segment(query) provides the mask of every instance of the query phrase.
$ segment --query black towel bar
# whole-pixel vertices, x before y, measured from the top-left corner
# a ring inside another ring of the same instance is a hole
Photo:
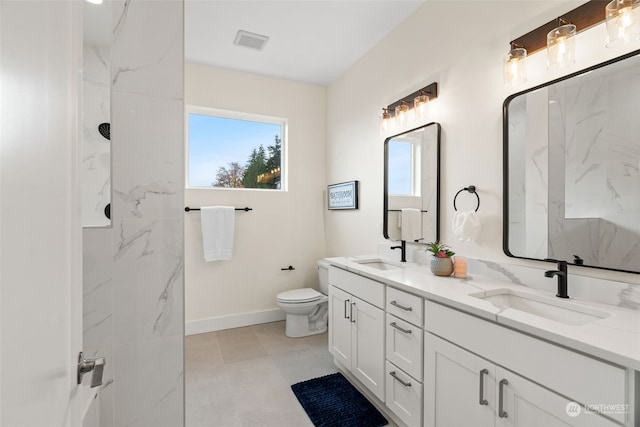
[[[243,211],[247,212],[252,210],[252,208],[246,207],[242,208],[235,208],[236,211]],[[194,211],[199,211],[202,209],[198,208],[195,208],[185,207],[185,212]]]

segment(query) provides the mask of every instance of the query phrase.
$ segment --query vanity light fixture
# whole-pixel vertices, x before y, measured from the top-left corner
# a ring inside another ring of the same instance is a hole
[[[640,0],[613,0],[605,7],[607,36],[607,47],[611,47],[622,43],[626,44],[632,41],[640,40]]]
[[[506,56],[504,62],[504,83],[508,86],[514,86],[525,83],[527,81],[526,70],[526,65],[527,49],[512,42],[510,51]]]
[[[103,3],[103,0],[85,0],[88,2],[94,4],[99,5]]]
[[[559,26],[550,31],[547,35],[547,67],[550,69],[564,68],[575,64],[575,45],[576,25],[569,23],[562,18],[558,18],[558,22]]]
[[[515,56],[523,54],[514,50],[519,48],[524,49],[529,56],[543,49],[547,48],[548,68],[552,69],[565,67],[575,62],[575,35],[580,32],[605,21],[605,9],[612,0],[590,0],[582,5],[543,25],[511,41],[509,54],[505,60],[504,76],[506,84],[512,84],[522,83],[527,80],[514,79],[509,75],[515,73],[515,62],[509,61],[511,55]],[[640,0],[613,0],[620,2],[639,4]],[[510,69],[507,64],[514,67]]]
[[[438,84],[434,82],[403,98],[383,108],[383,112],[379,120],[380,133],[384,135],[393,130],[400,130],[411,122],[425,121],[427,113],[427,107],[430,102],[438,97]]]

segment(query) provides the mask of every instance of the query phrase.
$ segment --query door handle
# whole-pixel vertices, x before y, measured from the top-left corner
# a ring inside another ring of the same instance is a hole
[[[350,314],[351,322],[353,323],[357,322],[356,321],[353,314],[353,307],[357,304],[354,302],[352,302],[350,306]]]
[[[93,388],[102,385],[103,373],[106,362],[104,357],[99,358],[95,359],[85,359],[82,351],[81,353],[80,351],[78,360],[77,381],[78,385],[82,383],[82,379],[85,373],[93,372],[90,387]]]
[[[347,307],[349,304],[350,300],[348,299],[347,298],[344,302],[344,318],[346,319],[350,319],[349,314],[347,312]]]
[[[509,384],[507,379],[502,379],[499,383],[499,407],[498,416],[501,418],[507,418],[508,414],[504,409],[503,400],[504,402],[504,386]]]
[[[485,368],[480,371],[479,376],[479,404],[482,405],[488,405],[488,401],[484,398],[484,375],[485,375],[489,373],[488,369]]]

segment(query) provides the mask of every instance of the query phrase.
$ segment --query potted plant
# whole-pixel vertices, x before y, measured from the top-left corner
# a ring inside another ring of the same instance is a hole
[[[453,271],[453,263],[451,257],[456,254],[447,246],[437,241],[427,243],[427,251],[433,254],[430,264],[430,268],[433,274],[440,276],[450,276]]]

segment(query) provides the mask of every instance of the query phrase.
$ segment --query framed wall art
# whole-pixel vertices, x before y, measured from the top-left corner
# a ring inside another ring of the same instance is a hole
[[[358,181],[351,181],[347,182],[329,185],[327,191],[328,205],[328,209],[331,210],[358,209]]]

